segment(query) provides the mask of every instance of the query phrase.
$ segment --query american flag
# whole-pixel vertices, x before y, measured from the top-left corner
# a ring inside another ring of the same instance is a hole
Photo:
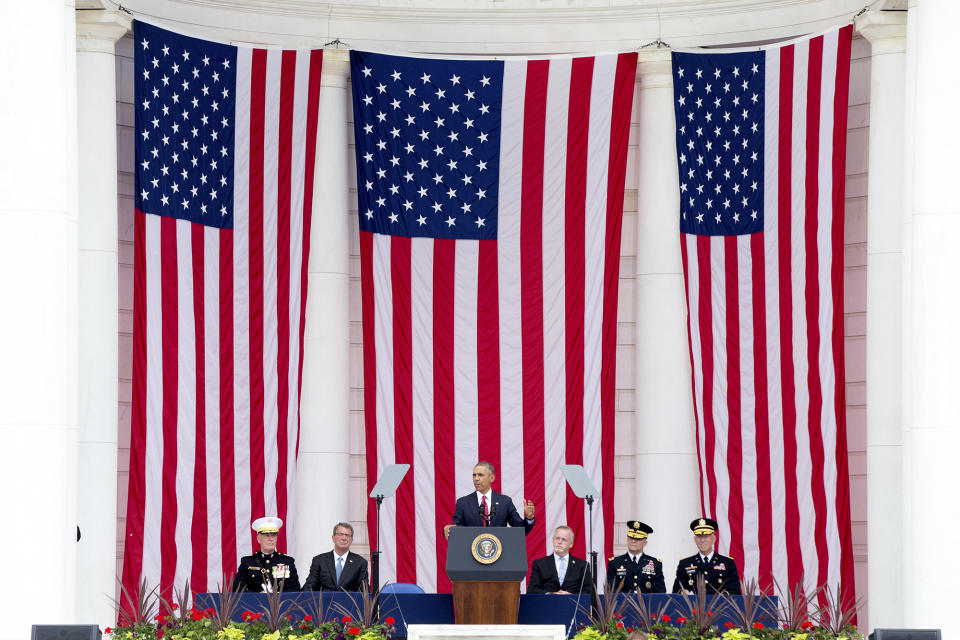
[[[686,286],[703,512],[720,522],[720,550],[736,558],[746,578],[756,578],[765,593],[778,585],[843,586],[848,598],[854,594],[845,421],[842,295],[844,172],[852,26],[813,37],[749,52],[672,54],[679,176],[681,244]]]
[[[214,590],[253,546],[252,519],[277,514],[287,522],[281,532],[280,549],[289,548],[296,462],[307,265],[322,52],[242,48],[205,41],[134,22],[136,173],[134,335],[131,455],[123,583],[134,590],[141,574],[164,591],[189,579],[194,591]]]
[[[612,551],[615,352],[618,267],[627,146],[637,54],[541,60],[439,60],[351,52],[361,256],[367,476],[370,487],[387,464],[408,462],[413,467],[394,498],[383,503],[380,541],[375,540],[373,504],[368,516],[371,538],[384,552],[381,579],[418,583],[428,591],[449,591],[442,526],[450,522],[456,498],[472,492],[471,469],[479,459],[496,465],[495,490],[537,504],[536,526],[526,540],[530,559],[546,553],[552,527],[568,522],[578,534],[573,552],[583,557],[588,536],[585,506],[564,486],[560,464],[583,464],[602,494],[594,508],[594,538],[601,553]]]

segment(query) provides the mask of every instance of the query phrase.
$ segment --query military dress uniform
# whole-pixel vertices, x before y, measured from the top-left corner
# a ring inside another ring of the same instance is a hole
[[[611,558],[608,563],[607,576],[607,582],[612,585],[621,584],[621,590],[625,592],[666,593],[665,582],[661,561],[643,552],[635,563],[629,553],[625,554]]]
[[[249,592],[259,593],[268,590],[266,587],[274,582],[278,584],[283,581],[282,588],[284,592],[300,591],[300,584],[293,557],[277,552],[265,555],[262,551],[258,551],[252,555],[242,557],[233,585],[234,590],[238,590],[242,586]]]
[[[725,593],[738,595],[741,593],[739,576],[736,563],[732,558],[714,552],[709,562],[704,563],[699,553],[683,559],[678,563],[675,581],[673,587],[673,593],[679,593],[683,590],[695,592],[698,574],[704,577],[707,594]]]
[[[711,550],[712,555],[707,559],[700,553],[681,559],[678,564],[672,593],[680,593],[684,591],[696,592],[698,575],[704,577],[706,594],[716,594],[723,593],[741,595],[740,579],[737,566],[733,558],[719,554]],[[689,525],[696,537],[714,535],[718,528],[718,522],[709,518],[697,518]]]
[[[662,565],[660,560],[642,552],[643,544],[637,549],[642,551],[638,556],[632,556],[630,552],[608,559],[607,583],[615,586],[619,585],[623,592],[662,593],[666,591]],[[627,526],[628,550],[630,540],[639,541],[646,540],[653,531],[652,527],[637,520],[629,520]]]
[[[233,584],[233,590],[238,590],[242,587],[250,593],[271,592],[275,586],[285,592],[300,591],[300,584],[293,557],[275,551],[266,554],[262,550],[264,543],[260,536],[276,536],[283,523],[281,519],[273,516],[267,516],[255,520],[250,527],[257,532],[261,549],[250,556],[242,556]]]

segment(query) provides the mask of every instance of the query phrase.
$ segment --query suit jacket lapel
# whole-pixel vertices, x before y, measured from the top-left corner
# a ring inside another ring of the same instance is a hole
[[[331,577],[331,581],[335,587],[337,586],[334,554],[332,551],[324,555],[323,561],[326,566],[326,569]]]

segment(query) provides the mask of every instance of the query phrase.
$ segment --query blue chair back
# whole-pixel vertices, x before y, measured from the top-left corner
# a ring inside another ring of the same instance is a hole
[[[422,594],[426,592],[418,585],[414,583],[388,583],[382,588],[381,593],[417,594]]]

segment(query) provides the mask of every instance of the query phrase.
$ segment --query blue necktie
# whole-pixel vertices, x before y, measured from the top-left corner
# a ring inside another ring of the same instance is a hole
[[[336,572],[336,578],[337,584],[339,584],[342,572],[343,566],[343,557],[338,557],[337,561]]]
[[[560,558],[560,570],[558,576],[559,581],[562,586],[565,578],[567,566],[566,568],[566,562],[567,558],[565,556]]]

